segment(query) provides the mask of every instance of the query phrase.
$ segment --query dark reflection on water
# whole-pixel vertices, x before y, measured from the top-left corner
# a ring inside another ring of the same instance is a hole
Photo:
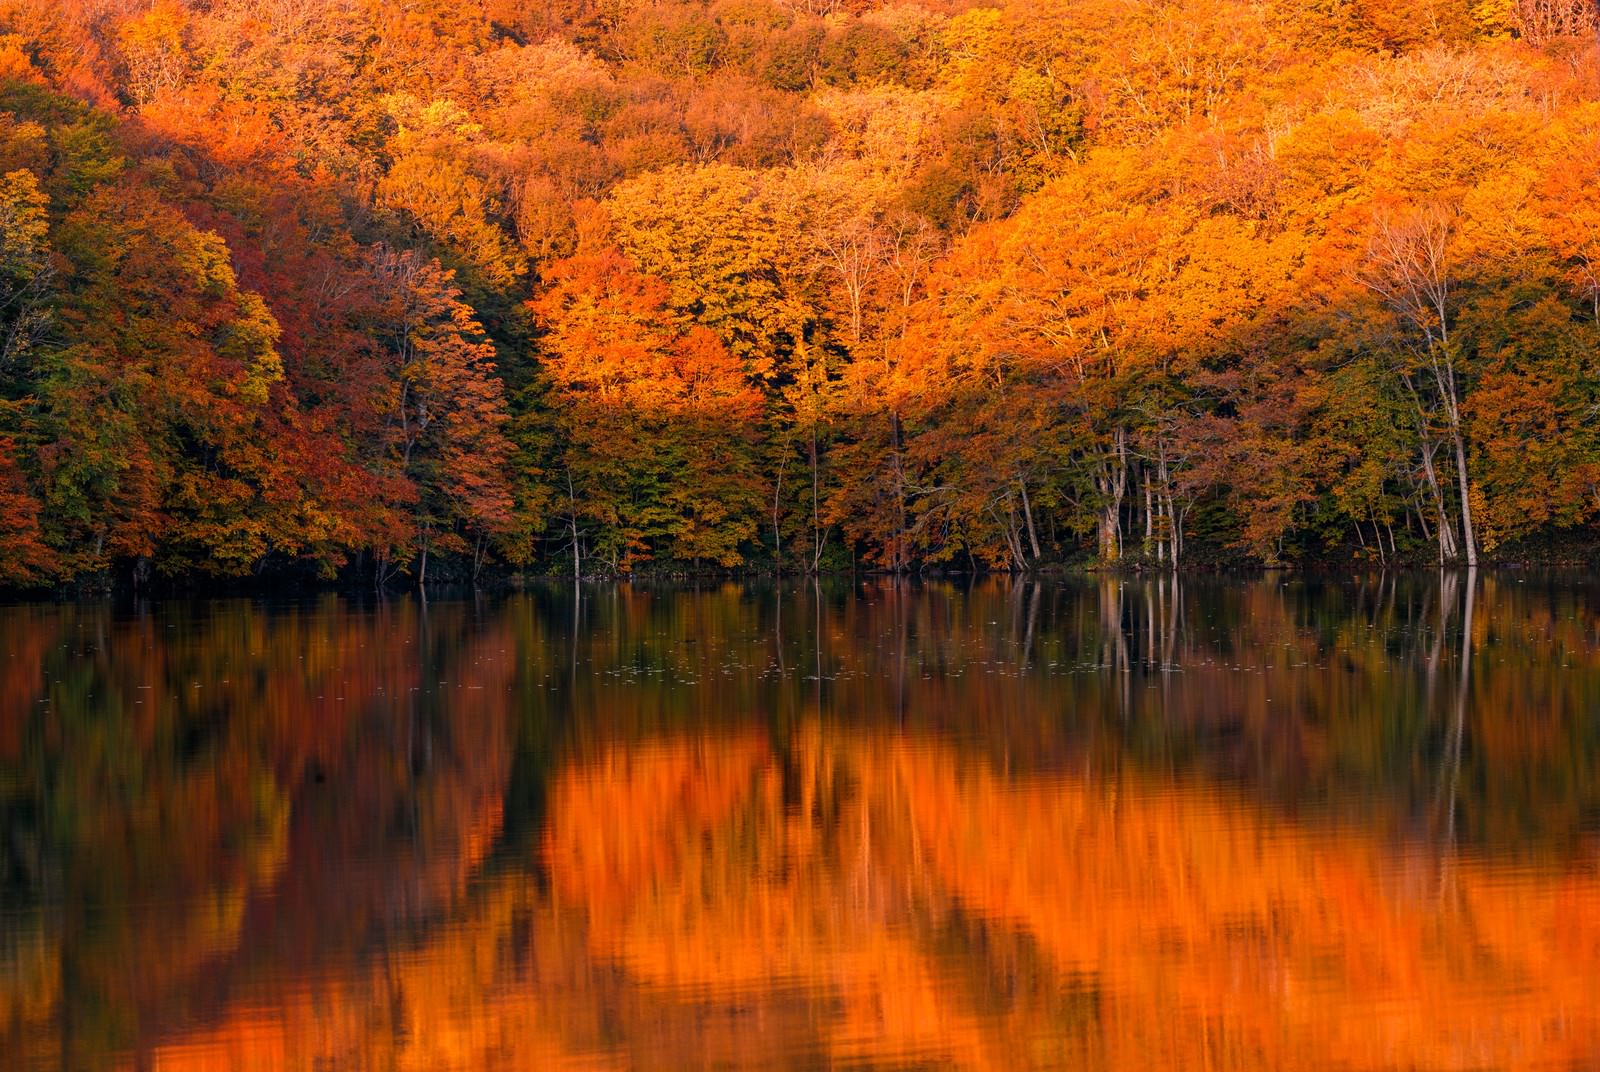
[[[56,1069],[376,1069],[785,1067],[1486,1068],[1600,1066],[1600,588],[1591,582],[1458,574],[1344,581],[836,584],[696,589],[553,588],[499,601],[269,604],[232,601],[126,607],[28,605],[0,608],[0,1066]]]

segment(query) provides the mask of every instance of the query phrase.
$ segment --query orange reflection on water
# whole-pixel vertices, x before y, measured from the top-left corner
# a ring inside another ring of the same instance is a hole
[[[553,789],[542,854],[551,879],[547,891],[515,869],[483,885],[461,918],[421,947],[284,995],[272,1009],[248,1006],[152,1053],[154,1069],[311,1067],[314,1063],[404,1069],[674,1067],[717,1059],[740,1065],[795,1061],[968,1067],[1455,1068],[1583,1067],[1600,1055],[1600,884],[1593,867],[1556,874],[1379,842],[1355,829],[1293,823],[1215,786],[1172,784],[1140,776],[1005,779],[989,764],[927,739],[829,733],[814,724],[795,732],[785,756],[757,737],[673,739],[613,747],[565,769]],[[376,1033],[370,1008],[403,1002],[403,1038],[390,1017]]]
[[[22,609],[1,614],[0,779],[0,895],[28,894],[0,905],[0,1068],[425,1070],[787,1068],[1600,1068],[1600,847],[1593,831],[1600,623],[1581,599],[1446,582],[1351,602],[1271,585],[1204,591],[1178,615],[1176,586],[865,593],[859,601],[777,614],[734,589],[659,601],[609,591],[589,624],[568,606],[379,605],[359,613],[333,603],[268,613],[246,604],[123,620],[91,610]]]
[[[795,807],[780,806],[774,759],[749,777],[745,798],[735,802],[691,757],[707,746],[681,743],[684,819],[702,798],[726,805],[714,829],[695,811],[699,851],[623,900],[612,891],[585,901],[594,954],[618,959],[641,984],[760,1006],[798,989],[830,1012],[818,1026],[833,1057],[881,1063],[923,1060],[998,1068],[1079,1059],[1110,1067],[1579,1067],[1600,1058],[1600,880],[1593,867],[1563,874],[1502,867],[1422,846],[1384,845],[1356,830],[1291,823],[1211,785],[1177,785],[1128,774],[1106,782],[1061,777],[1012,783],[951,748],[899,738],[835,738],[814,728],[798,735],[791,757],[801,784]],[[560,828],[591,841],[623,836],[629,815],[660,800],[658,771],[635,780],[633,763],[614,753],[564,775],[562,799],[588,802],[590,814],[565,818]],[[1092,1023],[1052,1020],[1048,997],[995,1014],[940,949],[953,916],[956,928],[1014,930],[1010,943],[970,934],[962,958],[992,946],[984,976],[1071,991],[1090,982],[1098,998]],[[558,885],[579,889],[578,875],[561,878],[565,845],[557,833],[547,846]],[[1018,938],[1037,944],[1044,963],[1019,965]],[[819,797],[840,813],[824,822]]]
[[[902,785],[930,865],[963,905],[1028,930],[1061,968],[1098,977],[1108,997],[1099,1028],[1113,1067],[1148,1067],[1152,1064],[1457,1068],[1575,1066],[1600,1057],[1600,881],[1593,867],[1564,876],[1498,867],[1417,846],[1382,845],[1354,830],[1288,823],[1209,785],[1170,785],[1127,775],[1107,785],[1073,779],[1012,786],[949,753],[895,745],[878,768]]]

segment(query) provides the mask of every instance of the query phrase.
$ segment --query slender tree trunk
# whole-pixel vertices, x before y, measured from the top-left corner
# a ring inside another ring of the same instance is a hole
[[[774,568],[781,574],[781,539],[780,510],[782,481],[787,462],[787,457],[781,463],[776,477],[772,515],[774,542]],[[784,452],[787,454],[787,444]]]
[[[1102,463],[1098,480],[1103,500],[1099,530],[1099,548],[1102,563],[1113,563],[1121,557],[1121,515],[1127,480],[1125,432],[1119,427],[1115,434],[1115,446],[1111,457]]]
[[[1464,440],[1460,430],[1458,420],[1453,420],[1452,434],[1457,467],[1460,491],[1460,506],[1466,557],[1469,568],[1476,567],[1478,563],[1478,552],[1471,509],[1468,472]]]
[[[1178,508],[1175,497],[1168,496],[1168,511],[1171,530],[1169,548],[1169,561],[1172,569],[1176,570],[1180,567],[1186,544],[1186,534],[1183,527],[1188,507]]]
[[[811,429],[809,441],[809,458],[811,474],[811,492],[813,512],[812,524],[813,530],[813,551],[811,572],[816,575],[820,570],[820,558],[822,551],[822,535],[820,523],[819,494],[819,468],[818,445],[815,424]]]
[[[1453,350],[1449,341],[1449,328],[1442,299],[1439,303],[1440,346],[1436,348],[1430,346],[1434,377],[1445,406],[1455,455],[1459,485],[1462,536],[1468,567],[1476,567],[1478,563],[1478,550],[1475,535],[1470,499],[1470,489]]]
[[[786,437],[781,446],[779,466],[775,483],[772,516],[774,539],[775,568],[781,573],[782,567],[781,538],[781,505],[782,485],[791,457],[791,439]]]
[[[1148,478],[1142,480],[1144,505],[1144,528],[1143,551],[1145,555],[1149,556],[1155,547],[1154,532],[1153,500],[1152,491]],[[1159,561],[1159,550],[1157,554]]]
[[[1427,485],[1434,501],[1437,525],[1436,529],[1439,561],[1441,565],[1456,558],[1456,548],[1454,532],[1434,462],[1435,445],[1423,433],[1422,455]]]
[[[1117,455],[1115,500],[1114,509],[1116,555],[1119,561],[1123,556],[1123,540],[1122,509],[1128,482],[1128,456],[1125,429],[1118,427],[1115,438]]]
[[[906,509],[905,486],[901,440],[901,426],[898,411],[891,411],[891,440],[895,482],[896,528],[890,563],[895,572],[902,572],[908,565],[908,550],[906,546]]]
[[[1037,536],[1030,502],[1024,480],[1018,480],[1026,524],[1026,528],[1034,564],[1038,563],[1042,556]]]
[[[1158,495],[1157,500],[1160,522],[1156,544],[1158,562],[1176,564],[1177,546],[1174,532],[1172,498],[1164,492]]]
[[[575,583],[581,580],[581,545],[577,520],[577,513],[575,493],[569,468],[566,474],[569,491],[569,514],[570,530],[572,545]]]
[[[1098,536],[1099,558],[1103,564],[1115,561],[1115,519],[1110,505],[1103,505],[1098,528]]]
[[[1169,469],[1163,446],[1158,458],[1158,476],[1161,486],[1161,499],[1165,516],[1165,529],[1164,534],[1169,552],[1168,558],[1171,568],[1176,570],[1179,565],[1182,541],[1181,521],[1175,508],[1175,498],[1172,493],[1172,489]]]
[[[1011,571],[1015,572],[1026,568],[1026,557],[1021,540],[1021,534],[1016,521],[1016,512],[1007,492],[1004,501],[1005,511],[1002,517],[998,503],[992,504],[989,509],[1000,528],[1006,542]]]

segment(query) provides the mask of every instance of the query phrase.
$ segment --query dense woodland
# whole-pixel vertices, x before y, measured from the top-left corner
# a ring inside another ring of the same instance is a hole
[[[0,0],[0,586],[172,575],[361,577],[385,585],[531,571],[599,575],[741,568],[1030,569],[1067,562],[1178,564],[1204,553],[1246,561],[1488,561],[1530,540],[1589,538],[1600,504],[1600,50],[1591,0],[958,0],[889,5],[856,0]]]

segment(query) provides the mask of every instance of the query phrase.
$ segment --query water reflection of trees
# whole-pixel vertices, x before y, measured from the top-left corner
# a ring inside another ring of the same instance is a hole
[[[522,869],[490,870],[473,888],[457,920],[410,956],[326,983],[315,999],[333,1012],[319,1019],[298,993],[265,1023],[248,1009],[155,1055],[164,1068],[187,1055],[197,1063],[262,1037],[290,1068],[338,1056],[351,1067],[452,1068],[749,1066],[1166,1067],[1278,1068],[1299,1064],[1356,1068],[1577,1067],[1600,1046],[1600,880],[1591,869],[1505,869],[1477,857],[1460,860],[1449,900],[1437,897],[1431,854],[1401,855],[1361,826],[1296,822],[1204,780],[1135,773],[1007,777],[987,759],[935,739],[807,722],[779,742],[685,734],[617,744],[563,770],[551,787],[549,826],[534,847],[548,882],[530,882]],[[376,1031],[359,1010],[382,1009]]]
[[[1441,761],[1452,748],[1452,726],[1463,726],[1456,828],[1466,844],[1569,846],[1600,800],[1600,729],[1587,714],[1600,705],[1600,603],[1588,585],[1484,575],[1473,585],[1475,665],[1469,693],[1459,690],[1467,575],[1385,575],[1354,581],[1283,577],[1256,582],[1110,578],[1082,585],[990,582],[968,587],[890,582],[772,591],[732,587],[675,595],[615,587],[589,596],[575,689],[548,697],[570,713],[571,745],[660,730],[762,721],[781,728],[811,715],[945,733],[1015,772],[1135,763],[1148,769],[1197,771],[1241,783],[1292,810],[1359,810],[1405,834],[1430,826]],[[560,616],[553,608],[512,606],[507,613]]]
[[[0,1050],[66,1066],[119,1050],[164,1067],[513,1067],[608,1064],[658,1068],[777,1052],[802,1065],[824,1061],[1014,1067],[1051,1063],[1272,1065],[1325,1049],[1355,1067],[1575,1062],[1596,1053],[1600,946],[1593,867],[1600,623],[1589,590],[1490,577],[1389,577],[1360,582],[1103,579],[1086,585],[874,583],[685,591],[550,588],[496,604],[172,608],[130,617],[92,608],[14,608],[0,616],[0,783],[6,916],[0,927]]]
[[[1,928],[6,1004],[0,1025],[0,1051],[55,1057],[39,1062],[73,1068],[202,1015],[226,997],[228,984],[264,957],[279,971],[352,955],[449,909],[471,866],[491,843],[509,762],[505,639],[465,623],[459,608],[432,622],[435,650],[418,652],[429,636],[418,608],[405,604],[360,613],[331,600],[319,606],[269,614],[242,602],[116,616],[103,607],[6,610],[0,631],[31,659],[12,658],[0,710],[6,920]],[[467,708],[451,701],[458,694],[490,697],[492,708]]]

